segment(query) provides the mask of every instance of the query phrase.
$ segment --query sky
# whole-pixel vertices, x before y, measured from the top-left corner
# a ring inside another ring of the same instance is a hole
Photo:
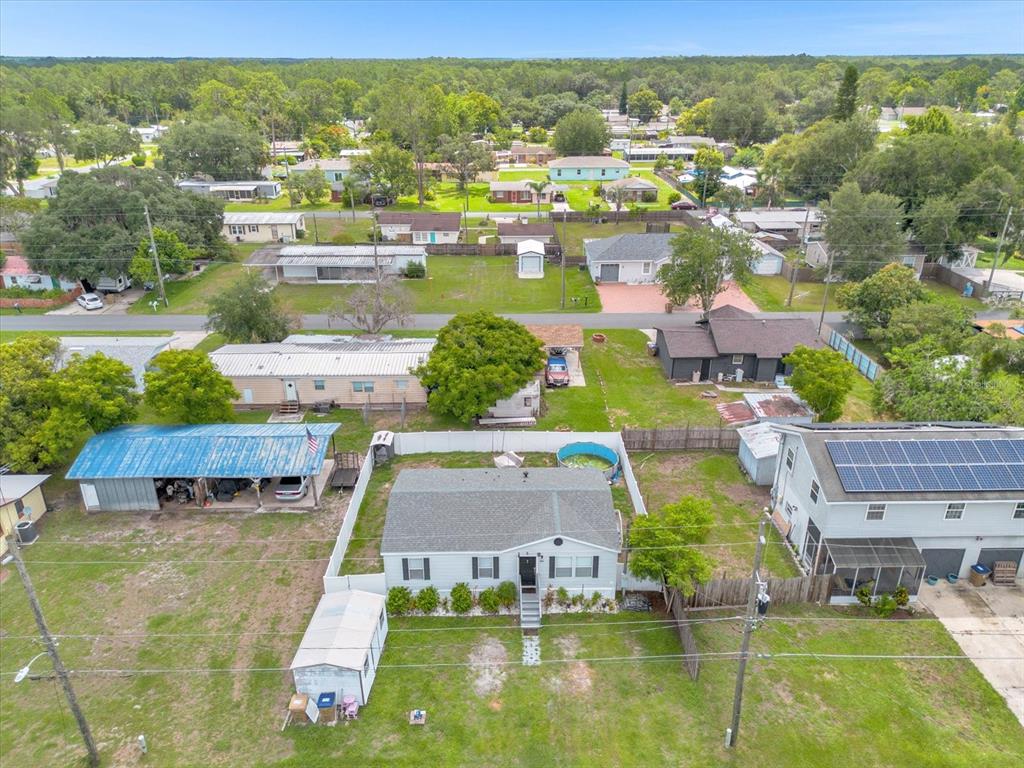
[[[840,55],[1024,53],[1024,0],[933,0],[789,1],[649,2],[624,0],[559,2],[462,0],[457,2],[278,2],[274,0],[151,0],[145,3],[132,0],[0,0],[0,55],[17,56],[360,58],[416,58],[432,56],[502,58],[808,54]]]

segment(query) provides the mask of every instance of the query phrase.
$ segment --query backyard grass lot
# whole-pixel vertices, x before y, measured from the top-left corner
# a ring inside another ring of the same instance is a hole
[[[794,289],[792,306],[787,307],[786,302],[790,289],[790,281],[779,275],[774,276],[753,276],[744,281],[742,287],[744,291],[762,311],[769,312],[804,311],[820,311],[824,294],[825,284],[820,282],[797,282]],[[837,311],[841,309],[835,300],[837,284],[832,284],[829,289],[827,311]]]
[[[414,313],[453,313],[483,309],[495,312],[560,312],[561,282],[558,266],[547,264],[543,279],[518,279],[516,272],[516,259],[511,256],[429,256],[427,262],[427,279],[405,280],[400,284],[413,297]],[[323,313],[341,297],[354,290],[351,286],[327,285],[281,285],[275,290],[287,306],[296,312],[309,313]],[[599,299],[588,273],[567,267],[566,274],[567,312],[596,312],[600,310]],[[572,297],[577,297],[581,300],[573,304]]]
[[[216,262],[209,265],[199,274],[193,277],[165,282],[165,288],[170,306],[165,309],[161,303],[157,308],[156,313],[193,314],[206,314],[208,310],[207,302],[219,292],[236,282],[244,271],[243,265],[233,262]],[[130,314],[151,314],[154,312],[149,302],[160,297],[157,292],[149,292],[131,306],[128,310]]]
[[[418,199],[416,194],[399,198],[397,204],[389,207],[389,210],[459,212],[463,211],[466,203],[466,193],[458,190],[455,182],[438,182],[429,186],[436,199],[426,200],[422,209],[418,205]],[[498,211],[537,211],[536,204],[512,204],[501,202],[490,202],[489,197],[489,184],[485,182],[478,182],[468,185],[469,197],[469,210],[473,212]],[[542,212],[551,210],[550,204],[541,205]],[[544,175],[538,175],[536,180],[541,180]]]
[[[370,701],[355,723],[279,730],[291,689],[287,667],[320,593],[320,578],[338,521],[335,513],[248,516],[168,512],[158,518],[62,510],[41,520],[42,538],[24,554],[49,623],[56,633],[120,635],[116,638],[63,638],[61,649],[106,765],[138,765],[136,736],[145,733],[149,748],[145,763],[156,768],[259,766],[323,768],[347,764],[400,766],[758,766],[786,768],[841,765],[1010,768],[1019,764],[1024,735],[1001,699],[967,661],[874,661],[756,658],[748,667],[742,736],[734,751],[721,747],[732,701],[735,661],[706,656],[698,682],[688,680],[678,658],[646,658],[683,653],[674,632],[657,623],[661,613],[547,616],[541,631],[542,666],[521,667],[521,634],[511,618],[394,618]],[[81,742],[51,680],[14,682],[10,674],[38,652],[34,624],[17,576],[8,573],[0,586],[3,661],[0,682],[0,752],[11,765],[81,765]],[[823,609],[775,608],[753,637],[753,653],[959,654],[958,647],[935,622],[788,622],[787,618],[826,619],[859,614]],[[740,644],[739,623],[726,621],[695,626],[698,648],[707,653],[734,652]],[[411,729],[406,714],[415,707],[428,710],[427,726]],[[139,675],[94,675],[90,669],[151,670]],[[261,563],[176,563],[172,561],[259,559]],[[34,662],[33,673],[47,674],[46,658]],[[154,672],[174,668],[216,670],[212,672]],[[59,545],[60,538],[96,543]]]
[[[646,351],[647,336],[638,330],[617,329],[600,331],[586,330],[582,360],[587,386],[547,390],[543,399],[545,411],[537,426],[548,429],[569,426],[578,431],[618,429],[629,426],[648,427],[717,425],[721,422],[713,403],[739,399],[742,395],[722,392],[716,401],[700,399],[700,393],[707,386],[674,385],[667,380],[656,358],[649,356]],[[594,332],[604,333],[607,339],[604,343],[595,343],[592,338]]]

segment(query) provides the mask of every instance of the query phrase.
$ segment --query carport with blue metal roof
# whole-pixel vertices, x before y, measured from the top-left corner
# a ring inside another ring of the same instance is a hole
[[[167,488],[180,489],[178,498],[202,507],[257,508],[275,498],[275,487],[281,477],[306,477],[312,493],[294,501],[275,501],[281,507],[318,505],[320,495],[333,468],[333,458],[328,458],[328,450],[338,424],[215,424],[172,426],[138,425],[120,427],[90,438],[67,473],[67,479],[78,480],[87,511],[157,511],[176,498]],[[234,480],[240,488],[230,501],[217,499],[224,482]]]

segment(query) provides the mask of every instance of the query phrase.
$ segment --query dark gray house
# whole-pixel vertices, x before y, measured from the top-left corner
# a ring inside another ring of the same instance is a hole
[[[743,380],[771,381],[777,374],[789,374],[791,370],[781,360],[799,345],[815,348],[823,346],[814,323],[809,319],[789,318],[760,319],[738,308],[727,306],[711,311],[708,322],[689,327],[656,329],[657,354],[668,377],[676,380],[699,381],[717,380],[721,376],[735,376],[739,370]]]

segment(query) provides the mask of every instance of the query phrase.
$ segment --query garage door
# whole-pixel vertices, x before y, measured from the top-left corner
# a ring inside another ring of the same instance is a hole
[[[993,569],[993,563],[997,561],[1014,561],[1019,566],[1021,561],[1024,556],[1024,549],[992,549],[981,549],[978,562],[983,565],[987,566],[989,569]]]
[[[602,264],[600,268],[600,280],[603,282],[618,282],[619,278],[619,264]]]
[[[965,549],[924,549],[921,553],[926,563],[926,575],[942,577],[950,573],[959,574],[965,553]]]

